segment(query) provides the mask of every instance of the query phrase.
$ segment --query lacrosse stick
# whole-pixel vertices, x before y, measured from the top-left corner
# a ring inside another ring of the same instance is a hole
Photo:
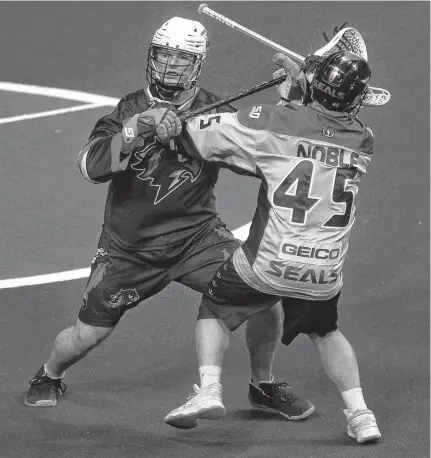
[[[204,106],[192,111],[187,111],[178,114],[180,120],[183,122],[193,117],[195,117],[219,107],[230,103],[266,89],[277,85],[282,83],[286,79],[287,75],[283,75],[240,92],[232,96],[226,98]],[[169,141],[170,149],[175,151],[174,142],[174,138]],[[155,134],[155,128],[154,130],[154,136]]]
[[[236,94],[226,98],[215,102],[192,111],[187,111],[179,115],[180,120],[184,121],[192,117],[198,116],[206,112],[210,111],[219,107],[230,103],[266,89],[277,85],[282,83],[286,79],[286,75],[283,75],[250,88],[240,92]]]
[[[298,61],[304,62],[304,57],[282,46],[255,32],[224,16],[209,8],[207,4],[201,4],[198,9],[198,13],[206,15],[236,30],[238,30],[254,39],[261,42],[270,47],[288,55]]]
[[[306,60],[304,57],[247,28],[211,9],[205,4],[201,4],[198,9],[199,13],[210,17],[234,29],[239,31],[264,44],[302,63]],[[345,49],[350,50],[367,60],[368,56],[363,38],[357,30],[353,28],[346,28],[337,33],[331,41],[325,46],[317,51],[315,55],[326,57],[340,39],[343,33],[349,42],[349,49],[344,45]],[[391,99],[391,94],[386,89],[375,87],[369,87],[363,103],[364,106],[378,106],[386,104]]]

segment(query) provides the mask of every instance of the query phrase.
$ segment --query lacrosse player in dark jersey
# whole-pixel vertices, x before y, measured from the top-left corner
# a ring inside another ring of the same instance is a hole
[[[164,289],[172,280],[202,293],[221,263],[238,248],[239,243],[220,219],[215,207],[214,187],[218,177],[219,165],[207,163],[198,158],[191,158],[179,147],[174,151],[157,139],[139,136],[146,129],[148,118],[141,114],[154,107],[169,106],[180,112],[199,108],[218,100],[217,95],[196,86],[208,49],[207,30],[197,21],[174,17],[157,30],[149,48],[146,74],[150,86],[125,96],[111,112],[98,120],[79,156],[79,166],[84,178],[95,183],[109,183],[103,227],[96,255],[92,263],[90,276],[84,292],[77,324],[58,333],[50,356],[31,381],[25,400],[26,405],[37,407],[56,406],[59,394],[66,388],[63,382],[64,371],[85,356],[111,334],[125,312]],[[246,340],[251,362],[251,382],[258,392],[261,381],[272,387],[277,399],[277,411],[295,411],[298,415],[310,410],[310,403],[297,397],[282,403],[284,385],[275,383],[272,374],[272,364],[281,326],[281,310],[274,308],[250,320],[246,332]],[[200,368],[202,392],[215,390],[220,394],[220,368],[209,365]],[[198,351],[205,342],[200,319],[195,327]],[[218,111],[233,112],[233,107],[225,106]],[[182,126],[174,124],[172,134]]]

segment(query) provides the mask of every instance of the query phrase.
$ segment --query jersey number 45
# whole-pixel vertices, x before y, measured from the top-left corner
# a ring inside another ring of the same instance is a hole
[[[321,199],[317,195],[314,197],[310,195],[310,189],[313,183],[315,167],[324,167],[310,160],[303,160],[297,163],[297,164],[276,188],[273,195],[273,201],[275,206],[292,209],[291,216],[291,223],[302,225],[306,224],[306,216]],[[333,168],[326,182],[320,182],[322,194],[331,192],[331,199],[333,203],[345,203],[345,209],[343,213],[334,213],[329,204],[324,208],[319,209],[328,215],[321,226],[326,227],[341,228],[346,227],[349,223],[357,189],[357,185],[351,182],[356,178],[358,171],[350,169],[339,169]],[[350,185],[352,190],[346,189]],[[335,180],[333,175],[335,172]]]

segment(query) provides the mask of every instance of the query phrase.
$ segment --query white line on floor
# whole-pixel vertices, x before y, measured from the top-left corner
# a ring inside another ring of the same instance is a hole
[[[0,81],[0,90],[34,95],[38,95],[82,102],[102,104],[100,106],[115,106],[119,100],[118,98],[105,96],[73,90],[39,86]]]
[[[4,289],[45,284],[75,280],[89,277],[90,268],[82,268],[78,269],[41,275],[0,280],[0,289]],[[251,222],[240,227],[233,231],[235,237],[243,241],[247,238]]]
[[[75,112],[90,109],[98,108],[107,105],[101,104],[88,104],[84,105],[74,106],[40,112],[15,116],[6,118],[0,118],[0,124],[4,124],[33,119],[54,116],[62,114]]]

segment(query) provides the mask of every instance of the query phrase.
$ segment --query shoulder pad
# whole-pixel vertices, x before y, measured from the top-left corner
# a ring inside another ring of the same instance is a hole
[[[293,104],[289,104],[289,106],[275,105],[254,105],[251,109],[241,110],[238,113],[238,121],[244,126],[251,129],[270,131],[275,133],[286,134],[293,122],[295,122],[297,117],[297,106]]]

